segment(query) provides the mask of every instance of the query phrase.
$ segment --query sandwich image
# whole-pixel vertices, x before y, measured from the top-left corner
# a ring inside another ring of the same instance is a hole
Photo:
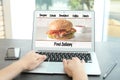
[[[64,19],[58,19],[53,21],[49,24],[49,25],[47,33],[48,37],[52,39],[63,40],[65,40],[70,39],[74,37],[74,33],[77,31],[73,28],[73,26],[72,22],[69,21]]]

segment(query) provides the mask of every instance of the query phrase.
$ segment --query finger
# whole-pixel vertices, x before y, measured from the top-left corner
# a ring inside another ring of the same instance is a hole
[[[35,56],[34,57],[40,58],[44,60],[48,57],[45,55],[41,55],[37,53],[35,53],[32,49],[31,53]]]
[[[65,68],[67,65],[67,60],[65,59],[63,59],[63,64]]]
[[[69,59],[65,61],[67,61],[67,64],[69,64],[72,60]]]
[[[81,60],[77,57],[75,57],[76,61],[80,61],[81,63]]]
[[[77,57],[74,57],[78,60],[81,60]]]
[[[68,73],[67,66],[67,60],[65,59],[63,59],[63,62],[64,70],[67,74]]]
[[[42,63],[42,61],[43,63],[45,59],[39,58],[37,60],[38,64]]]
[[[42,55],[41,57],[44,61],[47,57],[46,55]]]
[[[36,53],[35,56],[41,58],[46,58],[48,56],[39,54]]]
[[[81,62],[84,63],[85,63],[84,59],[82,59]]]
[[[72,60],[76,61],[80,61],[81,60],[77,57],[73,57]]]
[[[39,55],[38,58],[39,60],[43,61],[48,57],[45,55]]]
[[[72,57],[72,60],[75,60],[75,57]]]

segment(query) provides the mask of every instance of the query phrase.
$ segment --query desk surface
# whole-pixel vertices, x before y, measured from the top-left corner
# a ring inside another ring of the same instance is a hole
[[[98,60],[102,74],[99,76],[89,76],[89,80],[102,80],[103,75],[106,71],[107,67],[115,61],[119,62],[118,63],[116,67],[114,69],[106,79],[107,80],[116,80],[120,79],[120,58],[119,60],[120,52],[120,46],[118,41],[118,43],[116,42],[105,42],[101,43],[97,42],[95,46],[96,46],[95,48]],[[1,39],[0,42],[0,69],[1,69],[8,65],[12,63],[14,61],[5,61],[4,59],[6,51],[8,47],[17,47],[21,48],[22,51],[21,52],[23,57],[24,53],[25,53],[31,50],[31,40],[17,40],[5,39]],[[66,76],[68,75],[51,75],[37,74],[33,74],[23,73],[21,74],[14,79],[17,80],[70,80],[72,79]]]

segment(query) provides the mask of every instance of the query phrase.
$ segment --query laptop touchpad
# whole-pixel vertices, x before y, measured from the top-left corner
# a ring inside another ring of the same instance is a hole
[[[49,64],[48,62],[48,66],[47,71],[53,73],[59,72],[60,73],[64,73],[63,63],[61,62],[56,62],[58,63],[54,62],[50,62]]]

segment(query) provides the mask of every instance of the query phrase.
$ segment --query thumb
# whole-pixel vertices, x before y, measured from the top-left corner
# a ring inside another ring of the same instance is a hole
[[[48,57],[46,55],[42,55],[41,58],[42,59],[44,60]]]
[[[38,60],[40,63],[42,62],[47,58],[46,55],[40,55],[40,58],[39,56]]]
[[[64,68],[67,67],[67,63],[66,59],[63,59],[63,64]]]

